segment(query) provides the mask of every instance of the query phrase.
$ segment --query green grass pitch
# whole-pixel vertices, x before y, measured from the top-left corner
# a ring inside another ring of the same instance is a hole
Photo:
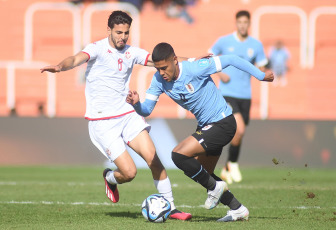
[[[282,229],[336,229],[336,170],[328,169],[312,169],[308,167],[296,168],[284,168],[276,164],[273,168],[241,168],[244,178],[241,183],[230,185],[230,190],[250,211],[250,221],[223,223],[216,222],[217,219],[225,215],[228,209],[220,203],[214,210],[206,210],[203,206],[206,196],[206,191],[198,184],[188,178],[180,170],[168,170],[168,174],[172,183],[176,206],[181,210],[192,213],[193,217],[191,221],[168,220],[164,223],[150,223],[143,218],[140,210],[142,201],[150,194],[157,193],[149,170],[139,170],[136,178],[131,182],[119,186],[120,200],[117,204],[112,204],[106,196],[102,174],[104,167],[55,167],[0,167],[0,229],[148,229]]]

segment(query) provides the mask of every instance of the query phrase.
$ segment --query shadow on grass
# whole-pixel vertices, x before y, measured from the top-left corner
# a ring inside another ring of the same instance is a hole
[[[106,215],[109,216],[116,218],[116,217],[125,218],[135,219],[139,218],[143,218],[141,212],[107,212]],[[205,216],[193,215],[192,219],[189,221],[194,222],[216,222],[217,218],[218,219],[222,217],[211,217]],[[170,219],[168,220],[171,221],[180,221],[182,220]]]
[[[260,216],[255,216],[251,217],[250,215],[249,220],[253,219],[251,220],[256,219],[269,219],[272,220],[270,219],[277,220],[284,220],[285,218],[276,217],[272,217]]]
[[[141,212],[110,212],[106,213],[107,216],[116,217],[129,218],[134,219],[142,217],[143,219],[143,217]]]
[[[198,215],[192,215],[191,223],[192,222],[216,222],[217,220],[217,219],[221,218],[220,216],[218,217],[201,216]],[[175,221],[181,221],[179,220],[172,220]]]

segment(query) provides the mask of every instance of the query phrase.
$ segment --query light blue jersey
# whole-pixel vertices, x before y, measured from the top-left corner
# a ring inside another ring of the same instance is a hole
[[[272,47],[269,57],[271,66],[271,68],[276,76],[282,76],[286,74],[287,70],[287,60],[288,60],[290,56],[288,51],[287,49],[283,47],[279,49],[277,49],[274,47]]]
[[[147,91],[145,103],[138,103],[134,105],[135,110],[142,116],[148,116],[152,111],[160,95],[164,93],[174,100],[178,104],[187,110],[191,111],[197,119],[199,127],[201,126],[218,121],[232,114],[232,110],[227,104],[210,76],[212,74],[220,71],[230,65],[234,66],[253,75],[260,80],[264,80],[265,74],[253,65],[237,56],[231,55],[223,55],[208,59],[203,59],[192,62],[185,61],[179,64],[180,73],[176,80],[169,82],[165,81],[157,71],[154,75],[149,89]]]
[[[235,33],[219,38],[209,51],[215,55],[225,55],[232,54],[237,55],[253,64],[255,64],[260,67],[265,66],[268,62],[261,42],[249,36],[246,40],[240,41],[235,31]],[[219,88],[223,96],[227,96],[244,99],[251,99],[251,83],[250,79],[251,75],[238,69],[231,66],[221,71],[230,76],[230,81],[227,83],[220,81]]]

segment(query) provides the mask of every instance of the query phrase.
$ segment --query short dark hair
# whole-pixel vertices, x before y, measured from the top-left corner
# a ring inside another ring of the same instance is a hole
[[[113,11],[109,17],[108,22],[108,28],[109,26],[112,30],[114,26],[115,25],[123,24],[127,24],[131,27],[132,19],[126,12],[120,11]]]
[[[175,53],[173,48],[170,44],[164,42],[157,44],[154,48],[152,54],[152,58],[153,62],[156,62],[169,59],[170,57],[175,56]]]
[[[242,11],[238,11],[236,14],[236,19],[241,18],[239,17],[246,16],[250,21],[250,13],[249,12],[245,10],[240,10]]]

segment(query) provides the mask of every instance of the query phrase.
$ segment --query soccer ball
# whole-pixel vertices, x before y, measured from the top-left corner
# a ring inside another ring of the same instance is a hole
[[[142,213],[145,218],[151,222],[159,223],[164,222],[165,222],[168,217],[169,216],[171,211],[171,207],[170,202],[161,195],[159,194],[152,194],[145,199],[142,204]]]

